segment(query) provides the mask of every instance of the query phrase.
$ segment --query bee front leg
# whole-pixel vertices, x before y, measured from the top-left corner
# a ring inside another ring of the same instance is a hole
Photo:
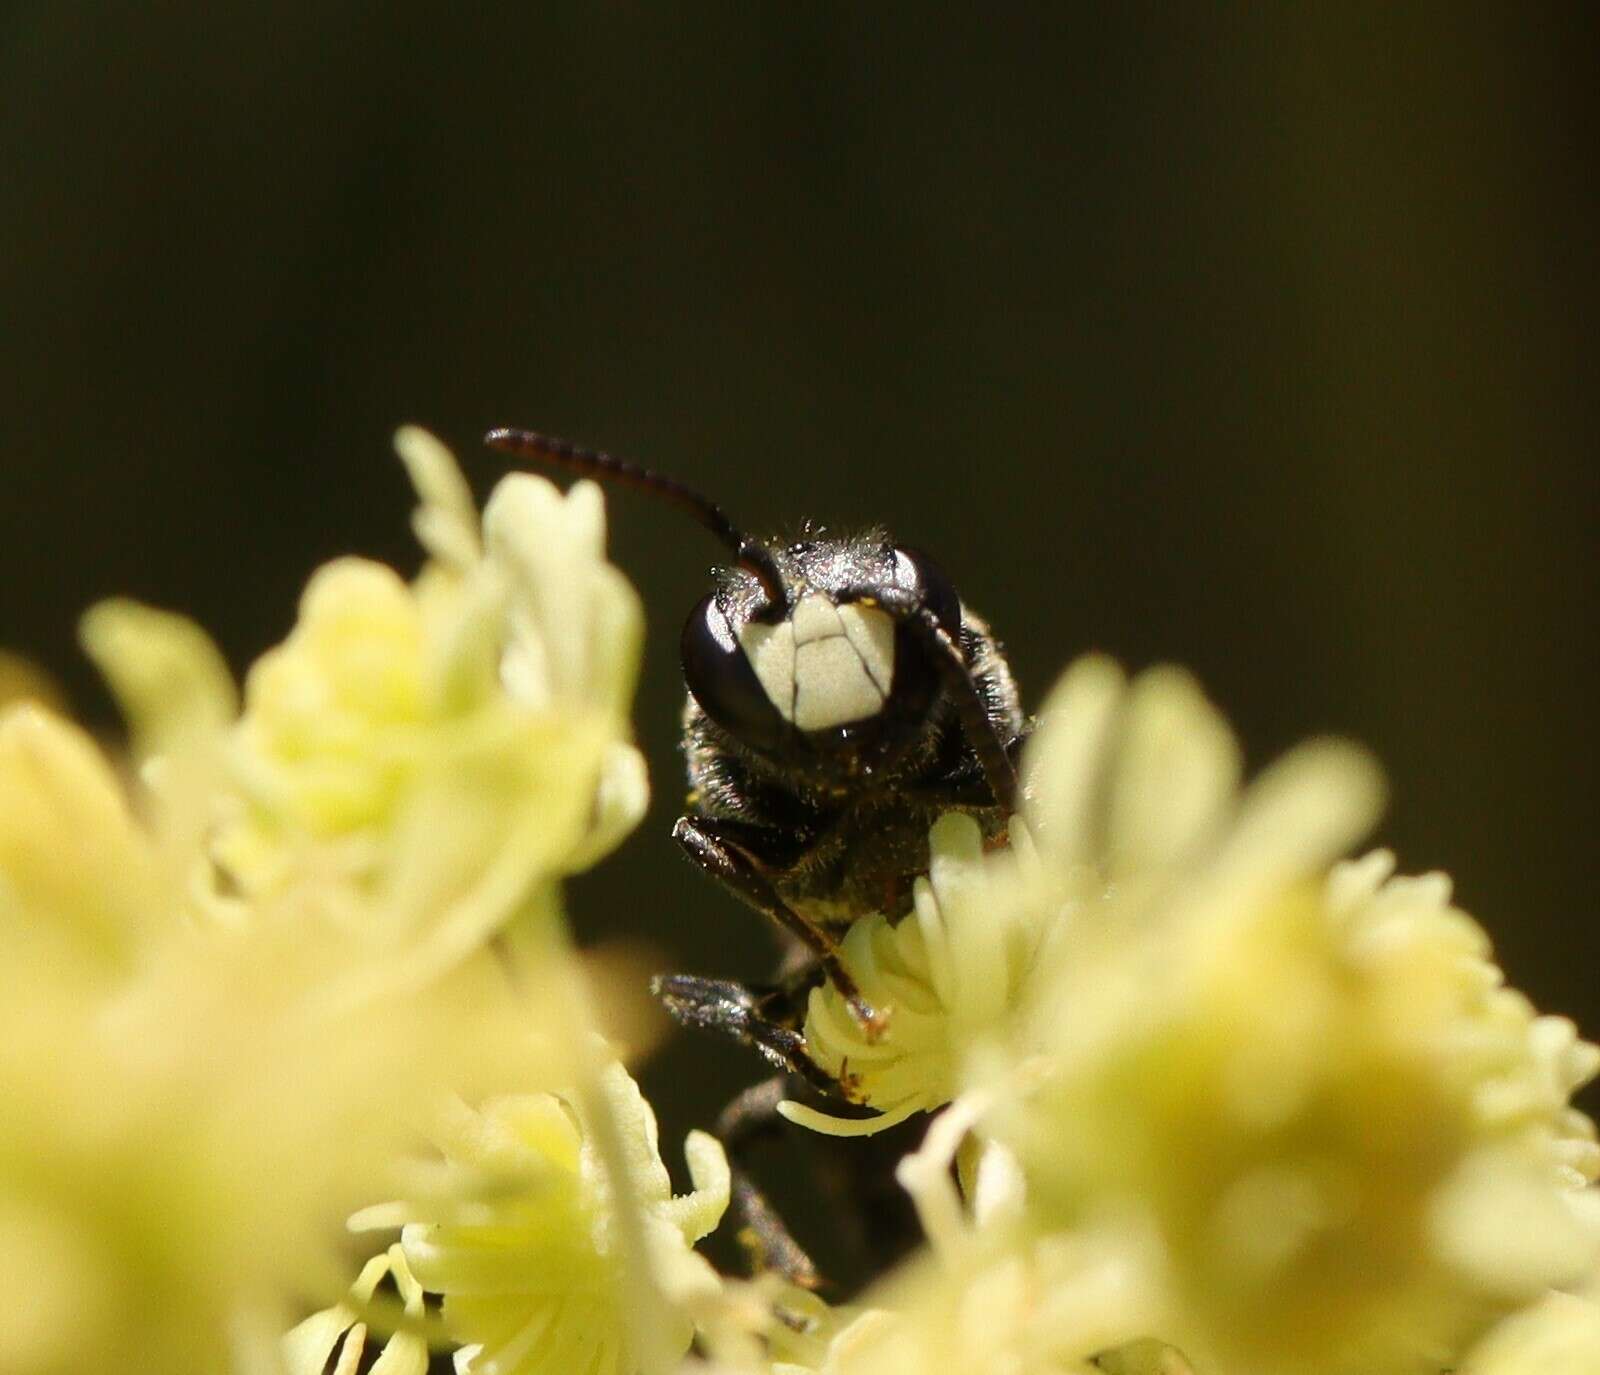
[[[822,970],[846,1002],[869,1041],[876,1040],[887,1026],[887,1015],[869,1005],[839,959],[837,943],[827,933],[785,903],[758,861],[710,818],[683,816],[676,822],[672,834],[694,863],[717,879],[737,897],[803,943],[814,954]]]
[[[754,1049],[779,1070],[799,1076],[825,1094],[838,1096],[838,1084],[809,1057],[802,1032],[765,1014],[764,1005],[771,995],[732,981],[683,974],[655,976],[650,988],[672,1017],[683,1026],[722,1034]]]

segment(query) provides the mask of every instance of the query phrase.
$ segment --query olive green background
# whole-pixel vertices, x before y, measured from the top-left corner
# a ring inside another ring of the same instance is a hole
[[[1237,723],[1255,765],[1311,732],[1348,732],[1384,756],[1394,792],[1383,834],[1413,871],[1443,865],[1495,936],[1508,973],[1545,1007],[1600,1026],[1595,870],[1596,51],[1590,6],[1282,6],[504,5],[450,20],[436,3],[92,4],[52,0],[0,9],[0,640],[47,662],[92,720],[109,709],[71,643],[78,610],[114,590],[190,611],[213,628],[239,666],[284,633],[308,570],[344,550],[415,566],[390,430],[416,419],[457,445],[480,493],[502,468],[475,440],[489,424],[527,424],[611,447],[704,487],[752,527],[880,522],[934,554],[1005,639],[1031,706],[1084,648],[1190,665]],[[612,544],[652,616],[638,722],[658,793],[648,821],[615,859],[573,885],[571,907],[582,935],[643,934],[681,969],[758,977],[772,956],[760,924],[685,865],[667,836],[678,800],[676,636],[715,549],[674,514],[618,494]],[[738,1049],[677,1041],[649,1080],[674,1137],[758,1071]]]

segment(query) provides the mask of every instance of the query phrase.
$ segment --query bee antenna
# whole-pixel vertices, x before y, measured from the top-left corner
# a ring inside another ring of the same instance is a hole
[[[587,448],[566,440],[522,429],[496,428],[485,434],[484,443],[490,448],[654,495],[686,512],[735,554],[739,566],[754,575],[773,604],[781,608],[785,601],[784,581],[769,548],[745,536],[718,505],[678,481],[602,451]]]

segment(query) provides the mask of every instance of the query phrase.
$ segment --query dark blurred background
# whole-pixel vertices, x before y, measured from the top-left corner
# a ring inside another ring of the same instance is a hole
[[[504,5],[445,22],[437,3],[40,3],[0,7],[0,640],[47,663],[92,720],[110,711],[72,642],[79,609],[116,590],[196,614],[241,666],[285,632],[308,570],[349,549],[414,567],[404,478],[387,445],[398,421],[424,422],[456,445],[481,493],[502,468],[475,440],[489,424],[528,424],[617,449],[705,488],[752,526],[879,521],[934,553],[1006,640],[1031,705],[1083,648],[1191,665],[1237,724],[1256,765],[1309,732],[1344,731],[1381,752],[1394,785],[1385,835],[1410,870],[1446,866],[1535,1001],[1600,1031],[1600,929],[1594,898],[1597,184],[1596,56],[1591,6],[1043,7],[999,13],[896,5]],[[612,544],[653,618],[637,721],[657,782],[653,814],[616,860],[573,886],[574,917],[585,938],[642,932],[682,969],[757,976],[772,956],[761,925],[682,862],[667,835],[678,801],[676,635],[715,551],[698,530],[637,498],[616,497]],[[677,1042],[648,1077],[672,1139],[759,1069],[734,1048]]]

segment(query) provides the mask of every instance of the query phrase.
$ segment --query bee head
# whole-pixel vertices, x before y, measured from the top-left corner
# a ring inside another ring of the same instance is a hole
[[[841,760],[845,771],[893,754],[921,732],[938,697],[940,679],[924,638],[914,633],[909,618],[931,615],[954,643],[960,643],[961,605],[950,583],[923,554],[896,545],[881,533],[853,539],[812,538],[782,545],[750,539],[713,503],[679,482],[601,452],[528,431],[497,429],[485,436],[489,446],[650,493],[688,512],[727,548],[735,560],[689,615],[680,640],[685,684],[708,718],[743,747],[780,762],[814,761],[830,773]]]
[[[925,556],[878,537],[809,540],[770,550],[783,583],[781,599],[773,598],[754,576],[734,569],[689,613],[680,642],[686,686],[709,718],[740,742],[759,753],[786,758],[864,749],[902,737],[925,718],[938,691],[938,678],[920,643],[905,627],[902,607],[927,605],[952,636],[960,636],[960,603],[952,587]]]

